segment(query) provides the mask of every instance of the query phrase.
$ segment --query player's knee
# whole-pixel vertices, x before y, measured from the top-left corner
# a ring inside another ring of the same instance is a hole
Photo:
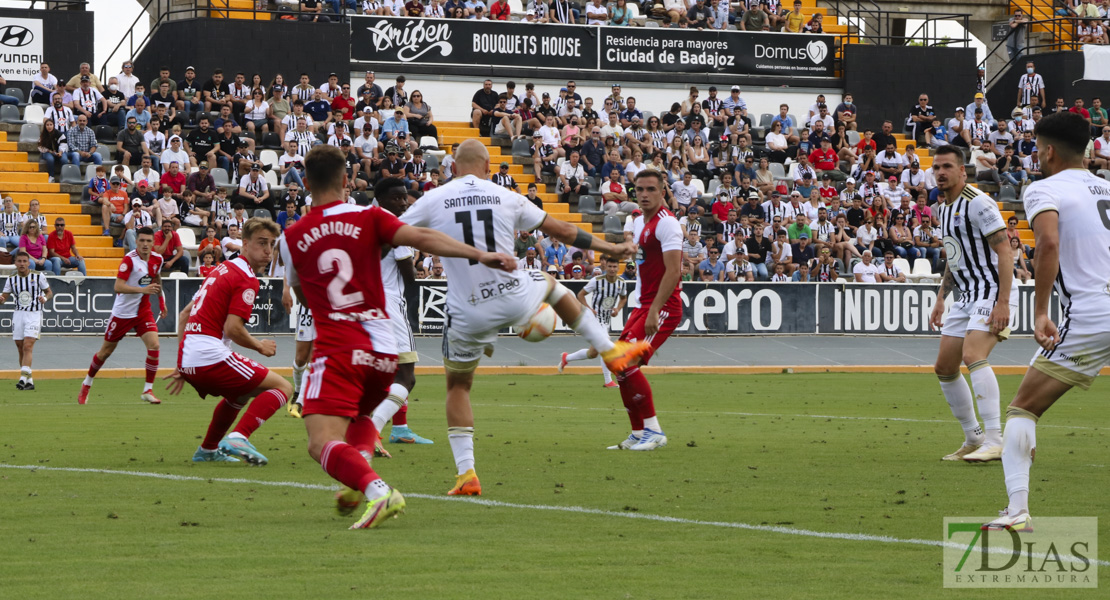
[[[934,373],[939,377],[950,377],[955,374],[959,374],[959,366],[957,365],[953,366],[945,363],[945,362],[938,359],[934,366]]]
[[[292,397],[293,390],[293,386],[291,382],[282,376],[275,388],[281,391],[287,398]]]
[[[307,450],[312,459],[319,463],[325,443],[324,441],[314,439],[310,436],[307,446]]]

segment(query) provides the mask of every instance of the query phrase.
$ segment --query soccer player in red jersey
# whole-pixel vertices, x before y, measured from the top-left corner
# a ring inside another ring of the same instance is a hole
[[[363,516],[350,528],[355,529],[374,527],[404,510],[405,501],[401,494],[384,483],[368,462],[378,435],[370,416],[377,405],[386,397],[397,370],[396,330],[390,322],[381,277],[381,255],[390,246],[411,246],[439,256],[462,257],[508,272],[515,270],[516,260],[507,254],[480,251],[434,230],[404,225],[392,214],[376,207],[368,208],[343,203],[342,192],[348,184],[344,154],[338,147],[323,145],[314,147],[305,158],[306,184],[312,193],[312,211],[286,229],[280,248],[286,279],[300,302],[312,310],[316,331],[313,359],[303,395],[303,414],[309,438],[309,453],[329,475],[350,488],[337,497],[341,510],[354,510],[364,494],[369,503]]]
[[[152,390],[159,363],[159,342],[156,322],[150,304],[150,297],[158,295],[160,303],[160,314],[165,314],[165,303],[161,293],[161,282],[160,271],[163,260],[161,256],[152,252],[154,233],[148,226],[138,229],[135,250],[130,252],[121,260],[114,286],[115,297],[110,320],[105,333],[103,346],[94,356],[78,397],[78,404],[85,404],[96,374],[112,354],[120,341],[132,330],[141,338],[147,350],[145,384],[140,398],[151,404],[160,404],[160,400],[153,394]]]
[[[224,262],[209,276],[178,317],[179,336],[178,367],[170,378],[170,394],[177,395],[188,381],[203,398],[209,395],[224,396],[215,409],[204,440],[193,456],[193,462],[236,462],[240,459],[254,465],[265,465],[269,461],[249,441],[250,435],[286,404],[293,388],[287,380],[258,363],[230,350],[231,342],[269,357],[276,354],[276,341],[255,339],[246,329],[260,285],[255,274],[270,264],[274,246],[280,234],[279,226],[269,219],[251,218],[243,226],[242,248],[238,257]],[[250,406],[232,433],[223,437],[242,409],[249,402]]]
[[[630,341],[644,340],[650,343],[652,350],[641,358],[641,364],[645,364],[675,330],[682,318],[681,283],[681,253],[683,238],[681,227],[672,213],[664,207],[664,188],[666,181],[658,171],[647,170],[639,172],[635,179],[636,198],[643,214],[636,217],[633,223],[633,238],[639,247],[641,262],[637,271],[637,290],[639,294],[639,306],[633,310],[622,331],[621,340]],[[652,398],[651,385],[637,366],[617,375],[623,403],[629,415],[632,431],[628,438],[609,449],[653,450],[666,445],[667,439],[659,425]]]

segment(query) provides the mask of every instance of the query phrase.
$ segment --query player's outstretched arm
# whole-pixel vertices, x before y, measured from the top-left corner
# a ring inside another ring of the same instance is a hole
[[[237,315],[231,314],[225,319],[224,331],[225,335],[233,342],[242,347],[254,350],[267,357],[275,356],[276,352],[276,342],[273,340],[261,340],[250,334],[246,327],[246,323],[242,317]]]
[[[575,248],[584,249],[591,249],[611,256],[619,260],[631,257],[635,252],[635,246],[630,240],[620,244],[612,244],[585,231],[572,224],[552,218],[546,218],[539,228],[543,233]]]
[[[516,269],[516,258],[499,252],[483,252],[473,247],[462,243],[441,232],[427,228],[404,225],[395,233],[392,242],[394,246],[407,245],[438,256],[456,257],[477,261],[490,268],[511,272]]]
[[[1035,326],[1034,333],[1036,341],[1044,348],[1051,349],[1060,341],[1057,327],[1048,316],[1048,310],[1054,284],[1058,275],[1059,267],[1059,245],[1058,212],[1046,210],[1035,215],[1031,224],[1034,231],[1036,251],[1034,255],[1035,289],[1035,299],[1034,308]]]

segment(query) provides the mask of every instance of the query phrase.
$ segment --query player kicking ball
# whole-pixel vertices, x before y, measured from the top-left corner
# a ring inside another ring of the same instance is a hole
[[[620,314],[627,301],[627,292],[624,280],[619,277],[618,272],[620,263],[604,255],[600,262],[604,274],[592,278],[577,294],[578,302],[589,308],[606,331],[609,331],[611,318]],[[558,371],[561,375],[569,362],[594,359],[599,356],[597,350],[591,346],[571,353],[562,353]],[[601,366],[605,388],[618,387],[617,383],[613,381],[611,373],[602,359]]]
[[[473,260],[445,257],[442,262],[448,276],[447,307],[448,320],[444,332],[444,364],[447,380],[447,408],[448,436],[457,469],[456,484],[448,491],[449,495],[481,495],[481,487],[475,471],[474,444],[474,419],[470,402],[470,390],[481,356],[491,356],[500,329],[526,324],[546,302],[560,318],[598,350],[610,369],[619,373],[644,353],[647,345],[627,342],[614,343],[597,320],[587,313],[568,289],[544,273],[524,270],[507,273],[496,271]],[[426,193],[400,217],[403,222],[449,233],[469,246],[511,254],[517,230],[538,230],[569,245],[622,257],[632,254],[632,243],[610,244],[570,224],[551,218],[522,195],[489,182],[489,153],[477,139],[460,143],[452,167],[455,178],[449,183]]]
[[[645,170],[637,174],[634,182],[637,200],[642,213],[633,220],[632,239],[636,241],[642,261],[637,271],[637,291],[639,295],[639,306],[632,311],[620,337],[622,341],[644,341],[648,346],[635,365],[617,376],[623,403],[628,413],[632,431],[626,439],[607,449],[643,451],[653,450],[667,445],[667,438],[659,424],[654,406],[651,386],[638,366],[647,364],[651,357],[665,342],[681,322],[682,314],[681,287],[681,253],[683,238],[681,227],[672,213],[664,207],[665,177],[657,171]]]
[[[1011,320],[1016,314],[1017,285],[1013,275],[1013,258],[1003,219],[994,200],[968,184],[961,150],[954,146],[943,146],[935,152],[933,170],[943,198],[938,207],[946,259],[946,267],[930,320],[931,326],[942,331],[935,369],[943,394],[964,431],[965,441],[958,450],[943,457],[945,461],[985,462],[1001,460],[1002,444],[999,385],[988,358],[995,345],[1009,337]],[[944,298],[953,292],[955,300],[946,319]],[[970,371],[971,388],[960,372],[961,361]],[[983,422],[981,429],[975,411],[976,403]]]
[[[177,369],[168,377],[171,396],[179,394],[187,381],[203,399],[210,395],[223,397],[215,409],[205,436],[193,457],[193,462],[238,462],[242,460],[252,465],[266,465],[269,460],[249,442],[250,435],[285,405],[292,392],[292,386],[287,380],[258,363],[231,350],[231,343],[254,350],[267,357],[276,355],[276,341],[256,339],[247,329],[259,287],[256,274],[269,265],[280,230],[277,224],[269,219],[251,218],[244,223],[240,256],[221,264],[205,281],[178,318],[179,347]],[[248,402],[249,407],[232,433],[224,435]]]
[[[366,208],[344,203],[342,194],[348,184],[344,154],[336,146],[314,146],[305,159],[306,183],[312,194],[312,210],[295,224],[287,228],[280,246],[287,282],[300,302],[309,307],[316,319],[317,336],[304,396],[304,419],[309,439],[308,452],[331,477],[348,487],[336,498],[341,509],[353,510],[364,496],[368,502],[364,515],[350,529],[372,528],[403,511],[406,503],[401,493],[387,485],[369,464],[368,455],[378,434],[369,416],[387,396],[397,370],[397,329],[390,321],[381,275],[381,256],[392,246],[413,246],[436,255],[456,257],[510,272],[515,269],[515,259],[504,253],[483,252],[452,239],[437,231],[404,225],[393,214],[376,207]]]
[[[16,254],[14,261],[16,272],[6,280],[0,298],[0,306],[13,296],[17,299],[12,318],[13,328],[12,337],[17,348],[21,370],[19,380],[16,384],[17,390],[34,390],[32,366],[34,346],[40,335],[43,309],[53,294],[44,272],[30,272],[30,255],[24,250],[20,249]]]
[[[134,331],[148,349],[145,364],[146,378],[140,399],[151,404],[160,404],[160,400],[153,394],[153,383],[158,370],[160,348],[156,321],[151,308],[151,296],[158,296],[160,304],[160,314],[165,314],[165,303],[161,293],[161,280],[162,256],[152,252],[154,241],[154,231],[148,227],[141,227],[136,234],[136,249],[126,254],[119,265],[114,285],[115,299],[101,349],[94,355],[78,396],[78,404],[86,404],[95,376],[115,350],[118,344],[129,332]]]
[[[1034,130],[1046,179],[1032,183],[1026,191],[1024,207],[1035,234],[1035,278],[1034,335],[1042,349],[1035,355],[1009,408],[1001,457],[1009,503],[998,519],[984,525],[983,530],[1033,531],[1028,504],[1030,472],[1036,449],[1036,428],[1038,420],[1052,405],[1073,387],[1088,389],[1102,368],[1110,364],[1110,294],[1106,280],[1110,270],[1110,184],[1083,168],[1083,156],[1089,142],[1089,124],[1079,113],[1060,112],[1041,119]],[[1065,320],[1059,328],[1049,318],[1048,311],[1053,285],[1058,292]]]

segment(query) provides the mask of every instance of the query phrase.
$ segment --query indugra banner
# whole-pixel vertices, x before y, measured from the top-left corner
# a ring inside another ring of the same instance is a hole
[[[351,60],[355,63],[393,63],[459,66],[502,66],[604,72],[607,76],[615,72],[658,72],[717,73],[731,75],[775,75],[833,77],[834,36],[816,35],[789,35],[755,32],[535,24],[512,22],[367,16],[351,17]]]
[[[684,283],[682,288],[683,318],[676,335],[764,335],[787,334],[909,335],[939,335],[929,327],[929,316],[937,298],[935,285],[826,283]],[[48,278],[55,295],[43,314],[43,334],[103,335],[111,315],[114,279],[89,277],[78,282],[65,278]],[[255,334],[291,334],[296,331],[297,305],[287,314],[282,305],[283,280],[260,277],[260,289],[247,327]],[[419,281],[415,289],[408,291],[409,317],[416,335],[440,335],[447,320],[446,281]],[[158,316],[159,331],[168,334],[175,331],[177,314],[189,303],[202,282],[199,278],[163,280],[168,313]],[[1012,318],[1014,335],[1032,335],[1033,326],[1034,286],[1020,286],[1016,300],[1018,307]],[[11,331],[14,301],[0,306],[0,331]],[[611,322],[611,330],[618,333],[632,309],[628,307]],[[1050,304],[1050,315],[1059,323],[1060,307],[1055,296]],[[565,285],[576,294],[586,281],[565,281]],[[560,322],[557,331],[569,332],[569,328]]]

